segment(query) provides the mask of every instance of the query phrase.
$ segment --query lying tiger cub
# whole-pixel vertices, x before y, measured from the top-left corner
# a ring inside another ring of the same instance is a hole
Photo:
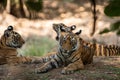
[[[48,55],[43,57],[38,60],[34,60],[39,63],[40,62],[45,62],[45,64],[41,67],[36,70],[37,73],[41,73],[46,72],[54,68],[59,68],[57,67],[65,66],[63,70],[62,71],[63,74],[68,74],[72,73],[77,70],[82,69],[83,69],[85,64],[87,64],[92,63],[93,59],[93,57],[98,51],[102,52],[101,50],[103,50],[103,49],[99,47],[100,48],[97,52],[97,46],[96,48],[97,44],[96,43],[94,44],[89,43],[85,41],[81,38],[80,38],[79,34],[81,33],[81,29],[79,32],[75,33],[71,32],[77,27],[74,26],[68,27],[63,24],[55,24],[54,23],[53,28],[56,32],[57,34],[57,39],[59,43],[58,52],[52,52],[52,54]],[[120,54],[120,48],[118,46],[114,47],[114,46],[112,47],[108,46],[100,45],[103,46],[104,50],[108,52],[106,53],[109,55],[115,54],[114,55]],[[71,28],[73,27],[74,29]]]
[[[92,63],[93,59],[94,52],[93,48],[89,47],[88,48],[84,47],[79,39],[79,34],[81,33],[81,29],[80,31],[76,33],[68,32],[62,32],[59,30],[60,31],[59,33],[59,37],[58,44],[59,42],[58,48],[58,52],[54,53],[53,55],[47,56],[41,59],[42,60],[45,62],[46,62],[43,66],[37,69],[36,70],[37,73],[41,73],[46,72],[54,68],[58,68],[64,66],[64,67],[61,73],[64,74],[68,74],[72,73],[77,70],[82,69],[84,69],[84,65],[87,64],[88,64]]]
[[[7,26],[9,27],[5,30],[3,35],[1,36],[0,41],[0,64],[13,63],[17,63],[24,62],[28,59],[25,57],[17,57],[18,51],[17,53],[17,48],[21,48],[25,42],[23,38],[22,38],[20,34],[14,31],[13,32],[13,27],[11,26]]]

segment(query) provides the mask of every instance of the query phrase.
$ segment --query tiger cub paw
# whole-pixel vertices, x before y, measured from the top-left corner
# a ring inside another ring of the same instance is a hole
[[[37,68],[36,70],[35,68],[35,73],[39,74],[42,73],[46,73],[47,71],[47,69],[43,68]]]
[[[35,57],[24,57],[23,63],[28,64],[35,64],[42,63],[41,57],[40,59],[39,59]]]
[[[32,59],[31,63],[34,64],[44,63],[41,61],[43,60],[38,59],[40,60],[34,59]]]
[[[30,57],[23,57],[21,58],[20,58],[22,63],[25,64],[30,64],[32,60]]]
[[[60,72],[63,74],[71,74],[75,72],[72,70],[70,70],[66,68],[65,68]]]

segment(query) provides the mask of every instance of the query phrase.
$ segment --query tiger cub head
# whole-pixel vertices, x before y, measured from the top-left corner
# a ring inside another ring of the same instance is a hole
[[[25,42],[23,38],[22,38],[20,34],[14,31],[13,30],[13,26],[8,26],[8,28],[4,31],[4,35],[2,36],[0,40],[1,40],[1,43],[2,47],[16,48],[21,48],[22,46]]]
[[[59,24],[53,24],[53,30],[57,33],[56,40],[59,40],[59,33],[62,32],[60,33],[64,32],[62,33],[67,32],[71,32],[77,28],[75,27],[77,26],[73,25],[69,27],[62,23],[57,23]]]
[[[60,34],[59,44],[59,48],[63,53],[67,53],[70,54],[77,50],[78,49],[80,44],[79,39],[79,34],[81,34],[81,30],[79,30],[79,31],[75,33],[71,32],[63,34]]]

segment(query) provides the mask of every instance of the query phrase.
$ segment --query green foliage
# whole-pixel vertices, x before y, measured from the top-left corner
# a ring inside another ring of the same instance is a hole
[[[100,34],[107,33],[111,31],[107,28],[104,29],[104,30],[99,33]]]
[[[3,5],[5,8],[7,0],[0,0],[0,5]]]
[[[117,32],[117,35],[120,35],[120,28]]]
[[[119,17],[120,15],[120,0],[110,0],[109,3],[110,4],[106,6],[104,10],[104,12],[107,16],[112,17]],[[100,34],[107,33],[113,31],[114,32],[115,31],[117,35],[120,35],[120,21],[118,21],[112,24],[111,25],[109,29],[107,28],[105,28],[102,32],[101,30]]]
[[[120,0],[110,0],[109,5],[105,7],[104,12],[106,15],[111,17],[120,16]]]
[[[113,32],[116,31],[116,34],[119,35],[120,35],[120,21],[119,21],[117,22],[116,22],[110,26],[110,29],[106,28],[98,34],[102,34],[110,32],[113,31]]]
[[[23,48],[18,51],[23,55],[27,55],[28,57],[28,55],[31,56],[41,56],[45,54],[46,53],[50,52],[51,49],[54,48],[55,44],[56,45],[55,41],[49,38],[45,37],[39,37],[41,38],[37,37],[30,37],[26,42],[25,46],[23,46]]]
[[[117,22],[111,25],[110,30],[113,31],[119,30],[120,25],[120,21]]]
[[[32,0],[27,0],[26,3],[27,5],[30,9],[38,12],[38,11],[42,10],[43,6],[42,3],[43,5],[43,1],[41,0],[34,0],[36,1]]]

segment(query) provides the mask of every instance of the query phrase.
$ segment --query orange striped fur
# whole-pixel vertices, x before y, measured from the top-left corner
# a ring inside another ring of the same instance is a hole
[[[36,70],[37,73],[43,73],[55,68],[58,68],[63,66],[64,67],[61,72],[63,74],[68,74],[72,73],[77,70],[84,69],[84,65],[89,64],[93,62],[93,58],[94,54],[96,56],[110,56],[120,54],[120,47],[113,45],[111,46],[110,44],[109,46],[101,45],[94,43],[90,43],[85,41],[81,38],[80,38],[79,34],[81,33],[81,29],[79,32],[73,33],[71,28],[70,30],[70,27],[62,26],[63,27],[62,30],[59,24],[58,25],[54,25],[53,29],[56,31],[57,35],[57,39],[59,44],[58,45],[58,51],[54,52],[53,52],[49,55],[43,57],[38,60],[34,60],[32,61],[33,63],[38,62],[38,63],[41,62],[45,62],[45,64],[41,67],[37,69]]]
[[[63,70],[60,72],[63,74],[68,74],[72,73],[77,70],[84,69],[84,65],[92,63],[93,61],[94,50],[92,49],[95,49],[87,46],[84,46],[82,42],[83,41],[81,38],[81,41],[78,35],[80,34],[80,32],[76,34],[71,32],[60,32],[59,37],[58,43],[59,43],[58,47],[58,51],[55,53],[49,56],[44,57],[43,56],[39,62],[45,62],[45,64],[41,67],[36,70],[37,73],[43,73],[55,68],[58,68],[64,66]]]
[[[21,48],[25,42],[23,38],[22,38],[20,34],[14,31],[13,32],[13,27],[11,26],[7,26],[9,27],[5,30],[3,35],[1,36],[0,41],[0,64],[4,64],[9,63],[7,64],[11,63],[9,64],[13,63],[17,63],[24,62],[28,59],[25,57],[17,57],[18,51],[17,53],[17,48]]]

